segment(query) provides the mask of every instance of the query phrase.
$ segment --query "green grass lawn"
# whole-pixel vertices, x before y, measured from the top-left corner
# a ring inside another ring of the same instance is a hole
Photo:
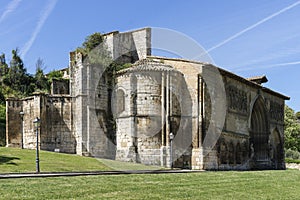
[[[207,172],[180,174],[153,174],[119,175],[86,176],[74,177],[38,178],[4,179],[0,180],[0,199],[300,199],[300,170],[287,170],[277,171],[250,171],[238,172],[234,171],[222,172]],[[102,159],[98,159],[73,155],[41,151],[40,158],[42,172],[81,171],[121,170],[158,169],[160,167],[152,167],[143,165],[127,163]],[[17,172],[35,172],[35,151],[10,148],[0,148],[0,173]]]
[[[284,170],[282,171],[252,171],[238,172],[234,171],[228,172],[206,172],[182,174],[151,174],[144,175],[140,174],[134,175],[111,175],[71,177],[43,178],[11,179],[6,179],[0,180],[0,199],[300,199],[300,170]]]
[[[44,151],[40,151],[40,166],[41,172],[46,172],[79,171],[92,171],[111,170],[111,168],[105,165],[101,162],[94,158],[68,154],[57,153]],[[16,148],[10,148],[0,147],[0,173],[25,172],[35,172],[36,168],[35,164],[36,152],[35,150],[22,149]]]
[[[92,171],[115,170],[156,170],[161,169],[161,167],[155,166],[148,166],[140,164],[132,163],[128,163],[117,161],[87,157],[70,154],[57,153],[45,151],[40,151],[40,168],[41,172],[59,172],[82,171]],[[14,173],[35,172],[36,168],[35,164],[36,154],[35,150],[22,149],[16,148],[10,148],[0,147],[0,173]]]

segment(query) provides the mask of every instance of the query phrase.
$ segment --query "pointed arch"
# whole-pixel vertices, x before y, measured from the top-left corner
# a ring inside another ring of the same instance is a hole
[[[281,135],[277,127],[271,132],[271,134],[269,140],[269,149],[270,157],[272,164],[275,169],[281,169],[283,164],[284,158],[283,142],[282,139]]]
[[[255,102],[254,102],[251,114],[250,125],[250,145],[253,145],[254,151],[254,155],[252,159],[255,168],[266,168],[269,163],[269,147],[268,143],[269,137],[269,121],[267,111],[264,100],[261,96],[258,96]]]

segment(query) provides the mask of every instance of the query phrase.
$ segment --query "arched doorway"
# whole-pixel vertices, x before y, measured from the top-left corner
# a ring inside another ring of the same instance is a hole
[[[263,169],[270,168],[269,143],[268,145],[269,137],[269,125],[266,108],[265,107],[264,101],[262,97],[258,97],[254,104],[251,115],[250,139],[250,148],[251,154],[252,168],[257,169]]]
[[[284,165],[283,147],[281,137],[279,132],[277,128],[275,128],[273,132],[271,134],[269,140],[269,144],[270,158],[272,165],[273,168],[276,169],[282,169],[284,168],[283,164]]]

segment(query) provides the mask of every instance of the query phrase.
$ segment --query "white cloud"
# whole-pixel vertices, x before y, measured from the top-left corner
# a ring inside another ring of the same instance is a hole
[[[25,44],[23,48],[21,50],[21,57],[23,58],[25,57],[27,53],[30,49],[34,42],[40,31],[47,19],[49,15],[50,15],[56,4],[57,0],[50,0],[48,4],[46,5],[45,9],[41,11],[41,14],[36,26],[30,38]]]
[[[281,14],[291,9],[300,4],[300,1],[298,1],[284,8],[265,18],[250,26],[237,33],[232,36],[228,38],[216,45],[207,50],[207,53],[211,51],[224,45],[234,39],[251,30],[264,23]]]
[[[249,69],[249,66],[256,66],[260,66],[264,65],[263,63],[269,62],[281,59],[282,58],[286,58],[292,56],[297,56],[300,52],[300,47],[287,48],[283,48],[279,49],[279,47],[274,48],[274,49],[278,48],[278,50],[270,53],[268,54],[264,54],[259,57],[255,59],[252,59],[248,61],[241,63],[235,64],[231,64],[232,67],[228,67],[232,70],[236,70],[239,71],[245,69]],[[273,66],[275,65],[273,64],[269,66]],[[283,66],[281,63],[279,66]],[[274,66],[278,66],[278,64],[277,64]],[[295,63],[293,62],[288,62],[291,63]],[[233,67],[236,66],[238,67]]]
[[[5,9],[0,18],[0,24],[3,20],[4,22],[4,20],[9,14],[10,13],[14,11],[22,0],[14,0],[10,2]]]
[[[295,65],[300,65],[300,61],[294,61],[296,62],[291,62],[281,63],[266,65],[262,67],[259,68],[261,69],[268,69],[278,67],[288,66]],[[251,67],[247,68],[243,68],[235,69],[234,71],[238,72],[239,71],[246,71],[257,70],[257,68]]]

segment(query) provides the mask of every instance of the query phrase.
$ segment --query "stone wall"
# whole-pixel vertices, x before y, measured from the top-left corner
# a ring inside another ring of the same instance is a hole
[[[236,169],[240,170],[255,169],[264,169],[268,168],[273,169],[284,169],[283,140],[283,127],[284,101],[285,97],[269,90],[265,90],[262,86],[247,81],[228,72],[220,71],[223,77],[226,93],[226,110],[225,123],[220,137],[214,149],[216,157],[211,157],[210,154],[204,156],[203,164],[206,169],[219,169],[223,170]],[[259,133],[250,134],[258,128],[252,126],[260,126],[259,131],[266,130],[264,134],[267,139],[259,138],[264,136],[254,136]],[[259,117],[260,124],[256,125],[253,119]],[[217,159],[218,163],[214,166],[210,165]],[[205,107],[205,109],[211,112],[209,107]],[[260,107],[257,106],[259,100]],[[262,142],[262,145],[256,143]],[[255,139],[254,146],[252,144]],[[263,158],[260,154],[264,154]]]
[[[23,147],[29,149],[35,149],[36,147],[36,131],[33,122],[38,116],[39,120],[41,117],[41,98],[42,94],[35,94],[34,96],[28,97],[24,99],[22,99],[22,111],[24,112],[24,116],[23,143]],[[39,138],[40,143],[41,142],[41,138]],[[47,121],[43,121],[43,125],[45,122]],[[39,131],[42,130],[41,128]]]
[[[57,79],[53,78],[52,80],[51,89],[51,94],[70,94],[69,84],[69,80],[67,79]]]
[[[22,147],[22,132],[21,134],[22,128],[22,119],[20,113],[22,110],[22,101],[18,99],[15,99],[11,98],[6,100],[6,143],[8,147]]]
[[[192,62],[180,59],[174,59],[155,57],[148,57],[149,59],[156,60],[162,63],[171,65],[172,67],[184,74],[184,79],[187,85],[187,91],[191,98],[191,134],[193,135],[192,148],[192,168],[199,169],[220,169],[224,170],[233,169],[268,168],[280,169],[284,168],[283,151],[283,123],[284,101],[286,97],[236,75],[208,64],[197,62]],[[266,139],[262,139],[263,145],[256,144],[255,149],[255,156],[251,158],[251,141],[259,139],[250,134],[254,129],[252,123],[254,123],[252,113],[256,110],[254,115],[261,115],[266,121],[261,126],[266,128]],[[264,161],[259,161],[257,156],[264,157]],[[258,99],[260,100],[259,106],[254,107]],[[226,148],[226,154],[223,152]],[[199,86],[204,82],[203,86]],[[181,153],[178,155],[185,155]]]
[[[151,29],[149,28],[145,28],[137,30],[122,33],[118,32],[114,32],[104,35],[105,36],[105,40],[108,47],[108,49],[112,54],[112,59],[119,62],[120,63],[133,63],[138,60],[144,59],[145,58],[149,55],[151,55]]]
[[[84,60],[82,54],[75,52],[70,52],[70,58],[71,96],[74,97],[73,102],[74,130],[77,140],[77,153],[81,155],[87,155],[99,157],[114,158],[115,154],[115,133],[113,129],[113,124],[111,108],[111,98],[113,85],[108,85],[112,83],[111,78],[107,76],[105,70],[107,66],[100,64],[91,64],[88,60]],[[107,46],[107,50],[112,56],[111,60],[115,60],[121,64],[126,63],[132,63],[149,55],[151,51],[150,48],[151,34],[150,29],[147,28],[124,33],[114,32],[103,35],[105,42],[103,46]]]
[[[156,61],[146,60],[137,63],[133,68],[119,74],[117,78],[116,93],[122,94],[117,103],[124,105],[122,110],[116,114],[117,118],[117,152],[116,159],[127,161],[141,162],[145,164],[154,165],[170,166],[170,142],[169,137],[170,133],[177,134],[174,144],[174,166],[182,167],[184,162],[189,162],[191,155],[190,150],[191,138],[189,126],[189,116],[180,117],[188,110],[191,103],[188,98],[183,98],[183,91],[186,91],[186,85],[181,73],[172,69],[171,67]],[[177,155],[184,155],[189,158],[184,160],[181,156],[177,157]]]
[[[17,147],[36,148],[36,139],[35,130],[32,122],[37,117],[41,118],[40,139],[41,149],[99,157],[170,167],[215,170],[244,169],[284,169],[283,145],[284,139],[283,127],[284,105],[284,100],[288,98],[255,83],[209,64],[179,59],[166,58],[151,56],[151,30],[147,28],[124,33],[114,32],[104,35],[104,51],[112,56],[106,62],[133,63],[133,67],[117,72],[116,76],[106,70],[109,63],[92,63],[79,52],[71,52],[69,71],[70,81],[69,90],[66,82],[53,81],[52,95],[38,94],[22,99],[7,99],[7,145]],[[170,132],[175,136],[171,147]],[[24,114],[22,119],[20,114],[21,110]]]
[[[7,100],[7,137],[8,135],[7,146],[15,146],[30,149],[36,149],[36,131],[33,122],[37,116],[40,120],[39,139],[40,150],[56,151],[68,153],[76,153],[76,140],[74,136],[72,127],[73,127],[71,111],[71,97],[59,95],[57,96],[50,96],[43,94],[35,94],[34,96],[28,97],[20,100],[10,99]],[[21,110],[24,113],[23,118],[23,122],[20,114]]]
[[[151,164],[160,165],[161,130],[162,126],[161,113],[161,75],[157,72],[138,72],[136,73],[129,73],[118,77],[117,90],[122,90],[124,94],[124,110],[117,115],[117,159],[126,161],[131,160],[135,162],[141,162],[145,164]]]
[[[76,149],[77,154],[82,155],[88,155],[87,150],[86,137],[87,127],[86,123],[87,113],[87,93],[86,89],[87,81],[87,69],[83,65],[83,57],[81,53],[74,52],[70,52],[70,64],[69,62],[70,68],[70,94],[73,98],[72,111],[74,124],[73,129],[75,137],[77,142]]]
[[[41,133],[40,137],[41,143],[41,149],[52,151],[57,151],[67,153],[76,153],[76,139],[73,130],[72,102],[72,98],[68,95],[57,95],[53,96],[40,96],[41,106],[40,116],[41,122],[41,127],[40,131]]]
[[[201,125],[202,123],[202,118],[200,117],[201,97],[202,96],[201,91],[199,88],[199,76],[202,72],[202,67],[204,63],[195,62],[191,62],[186,60],[180,59],[172,59],[150,56],[148,58],[171,66],[182,74],[184,75],[180,78],[177,78],[173,80],[172,84],[180,86],[181,89],[178,91],[174,91],[177,97],[173,98],[173,102],[178,105],[173,105],[178,108],[173,110],[175,116],[171,119],[177,122],[173,126],[173,133],[176,135],[174,141],[174,154],[173,156],[178,162],[175,161],[174,165],[178,167],[198,169],[202,169],[202,150],[201,151],[200,146],[202,135]],[[176,112],[178,113],[178,109],[182,110],[179,116]],[[181,125],[176,128],[176,124]],[[178,102],[175,103],[177,98]]]

